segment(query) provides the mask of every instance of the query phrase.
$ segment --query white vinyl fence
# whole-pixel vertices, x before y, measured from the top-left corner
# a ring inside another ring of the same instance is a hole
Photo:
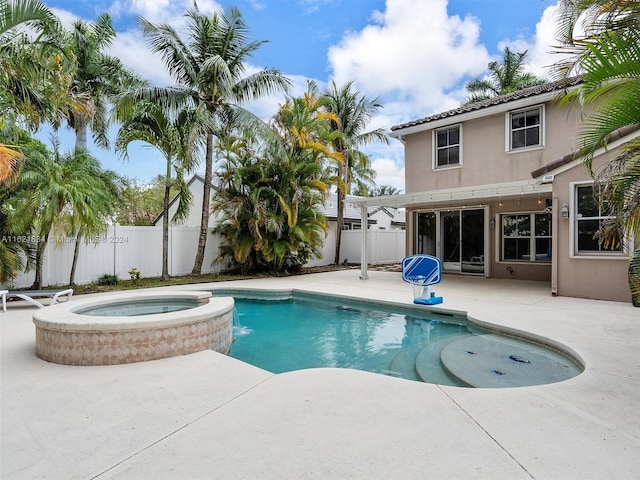
[[[371,229],[367,232],[367,239],[368,251],[367,256],[369,264],[386,264],[399,263],[405,256],[405,241],[406,231],[402,230],[393,230]],[[347,230],[342,232],[341,243],[341,259],[348,259],[348,263],[360,263],[361,259],[361,236],[362,232],[359,230]]]
[[[135,267],[143,277],[160,276],[162,267],[162,227],[141,227],[116,225],[109,228],[106,233],[87,242],[82,239],[75,275],[75,284],[86,284],[94,281],[103,274],[115,274],[121,279],[130,279],[128,271]],[[192,227],[169,227],[169,275],[187,275],[192,271],[200,228]],[[74,250],[74,238],[61,238],[57,245],[52,241],[48,242],[43,265],[42,286],[68,285]],[[405,255],[405,232],[400,230],[368,230],[368,260],[372,264],[398,263]],[[343,231],[341,245],[341,261],[347,258],[350,263],[360,263],[361,230]],[[224,265],[216,261],[219,254],[220,237],[212,234],[209,230],[202,273],[218,273],[224,269]],[[324,258],[310,261],[307,266],[328,265],[334,262],[335,230],[330,230],[324,246]],[[29,273],[20,275],[12,281],[12,286],[20,288],[32,286],[35,274],[33,268]]]
[[[103,274],[115,274],[121,279],[129,279],[129,270],[136,268],[143,277],[161,276],[162,270],[162,226],[124,226],[116,225],[111,227],[101,236],[91,239],[88,243],[83,239],[80,246],[75,276],[75,283],[82,284],[93,282]],[[168,266],[170,275],[181,275],[190,273],[194,262],[199,232],[199,228],[169,227],[169,259]],[[74,238],[60,238],[57,245],[51,240],[47,246],[43,266],[42,286],[68,284],[74,252]],[[222,265],[214,261],[219,255],[219,236],[214,236],[209,231],[202,271],[204,273],[214,273],[222,270]],[[33,268],[29,273],[21,275],[12,281],[15,287],[29,287],[33,282],[35,275]]]

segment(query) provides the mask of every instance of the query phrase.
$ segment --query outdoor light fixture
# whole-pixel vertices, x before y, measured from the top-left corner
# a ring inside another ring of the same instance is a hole
[[[540,195],[538,195],[538,199],[537,202],[538,204],[542,204],[542,201]]]
[[[500,207],[504,205],[503,204],[501,197],[499,199],[499,205]]]
[[[569,212],[568,205],[567,203],[563,203],[561,210],[561,214],[562,218],[569,218]]]

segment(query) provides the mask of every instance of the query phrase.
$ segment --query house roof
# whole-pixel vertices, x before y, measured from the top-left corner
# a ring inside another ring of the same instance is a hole
[[[356,221],[359,223],[361,220],[361,211],[360,207],[354,205],[352,201],[364,198],[355,196],[347,195],[345,199],[343,215],[345,221]],[[337,220],[337,196],[332,192],[327,199],[324,206],[321,206],[320,209],[327,219],[333,221]]]
[[[368,213],[369,217],[373,216],[378,212],[383,212],[391,218],[391,225],[403,225],[406,223],[405,210],[399,210],[392,207],[378,206],[376,207],[368,207]]]
[[[574,151],[565,155],[561,158],[548,163],[545,165],[531,172],[532,178],[536,178],[554,171],[581,158],[581,154],[580,151]],[[636,131],[640,130],[640,124],[637,124],[624,127],[613,132],[606,138],[606,144],[609,145],[631,134]]]
[[[199,181],[204,184],[204,177],[197,174],[194,174],[187,184],[187,187],[190,187],[195,181]],[[152,225],[157,225],[160,220],[161,220],[163,216],[162,210],[152,222]],[[169,208],[178,201],[178,195],[175,195],[169,203]],[[216,191],[217,187],[211,182],[211,189]]]
[[[439,120],[454,118],[462,114],[474,112],[486,109],[494,106],[506,104],[519,100],[538,97],[543,94],[547,94],[557,92],[579,84],[583,80],[579,77],[573,77],[568,79],[538,85],[514,92],[473,103],[464,104],[457,108],[418,119],[391,127],[392,132],[430,123]]]

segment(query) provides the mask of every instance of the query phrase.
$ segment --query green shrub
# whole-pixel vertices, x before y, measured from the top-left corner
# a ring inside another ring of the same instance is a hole
[[[128,272],[130,276],[132,282],[134,282],[134,283],[141,278],[141,274],[139,270],[136,269],[138,268],[132,267],[130,271]]]
[[[102,275],[96,280],[96,284],[100,286],[117,285],[118,283],[118,279],[117,275],[113,274],[108,274],[106,273]]]

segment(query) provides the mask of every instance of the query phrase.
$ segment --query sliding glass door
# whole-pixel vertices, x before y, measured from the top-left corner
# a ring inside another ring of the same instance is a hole
[[[461,243],[461,233],[460,210],[456,211],[440,212],[441,226],[441,258],[444,271],[461,272],[461,255],[460,251]]]
[[[480,274],[485,273],[485,220],[484,209],[461,209],[455,210],[428,212],[418,212],[416,218],[416,227],[415,252],[439,257],[442,261],[444,271],[449,272]]]
[[[465,273],[484,273],[485,266],[484,263],[484,209],[475,209],[473,210],[461,210],[462,225],[461,230],[462,239],[461,244],[461,271]]]

